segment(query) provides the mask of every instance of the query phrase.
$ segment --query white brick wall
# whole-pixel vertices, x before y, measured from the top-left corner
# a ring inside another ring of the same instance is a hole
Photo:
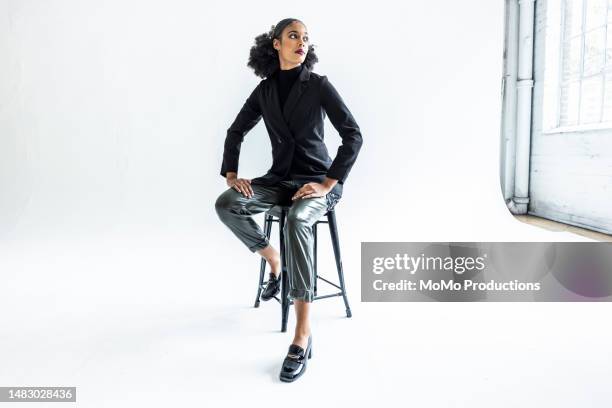
[[[612,130],[595,130],[584,132],[560,133],[547,134],[542,132],[545,58],[547,21],[547,7],[560,7],[559,0],[537,0],[536,11],[534,76],[535,82],[533,102],[530,175],[530,196],[529,213],[535,215],[612,234]],[[559,43],[550,45],[557,47]]]

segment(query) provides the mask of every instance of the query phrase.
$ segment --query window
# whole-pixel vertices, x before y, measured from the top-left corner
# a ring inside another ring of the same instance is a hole
[[[601,124],[609,124],[612,128],[612,0],[562,0],[561,5],[561,38],[560,57],[561,65],[559,74],[558,111],[557,126],[562,127]]]

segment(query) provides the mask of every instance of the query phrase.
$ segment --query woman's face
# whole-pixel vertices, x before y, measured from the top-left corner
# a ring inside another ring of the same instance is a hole
[[[303,63],[306,57],[308,51],[309,41],[308,34],[304,25],[300,22],[296,21],[285,27],[281,35],[281,41],[274,39],[273,44],[274,48],[278,51],[281,69],[289,69]]]

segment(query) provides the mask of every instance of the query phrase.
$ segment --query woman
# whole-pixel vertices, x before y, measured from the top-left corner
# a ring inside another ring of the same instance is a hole
[[[288,18],[282,20],[267,33],[257,36],[247,65],[262,79],[248,98],[227,132],[221,170],[229,188],[219,196],[216,202],[216,211],[223,223],[253,252],[257,252],[267,260],[271,270],[269,280],[261,296],[261,300],[269,300],[280,291],[280,255],[251,216],[268,210],[277,204],[290,206],[285,226],[287,268],[289,281],[289,296],[294,302],[297,322],[294,337],[280,373],[280,380],[291,382],[301,376],[311,355],[312,339],[309,321],[309,310],[314,297],[313,248],[312,225],[336,204],[342,194],[342,187],[362,145],[362,137],[357,123],[337,92],[326,77],[311,71],[318,59],[309,40],[306,26],[298,19]],[[246,134],[263,118],[271,140],[273,159],[272,167],[265,175],[252,179],[238,178],[238,162],[241,142]],[[327,114],[343,141],[333,162],[329,156],[324,141],[324,119]]]

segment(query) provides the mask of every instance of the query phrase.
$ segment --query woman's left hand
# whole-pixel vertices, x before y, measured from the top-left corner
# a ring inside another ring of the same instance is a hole
[[[314,197],[323,197],[332,190],[321,183],[314,182],[310,182],[305,184],[296,192],[292,198],[292,200],[300,199],[304,199]]]

